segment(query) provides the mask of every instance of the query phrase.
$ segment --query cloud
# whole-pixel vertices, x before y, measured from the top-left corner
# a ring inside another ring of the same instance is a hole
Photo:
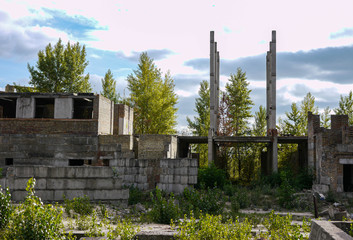
[[[0,21],[0,58],[9,59],[25,60],[26,61],[33,59],[36,55],[39,50],[44,48],[48,43],[54,40],[53,35],[53,29],[48,28],[44,27],[34,26],[21,25],[11,20],[8,14],[4,12],[0,11],[0,17],[3,21]]]
[[[173,54],[173,51],[172,51],[168,49],[160,49],[162,50],[154,49],[149,49],[151,50],[146,50],[146,51],[149,57],[156,61],[161,60],[167,58],[167,56]],[[142,51],[138,52],[139,51],[132,51],[130,55],[126,55],[123,51],[118,51],[116,55],[117,55],[117,57],[132,61],[133,62],[138,62],[139,60],[140,54],[141,56]]]
[[[344,28],[343,30],[335,33],[332,33],[330,36],[331,39],[343,38],[348,37],[353,37],[353,28]]]
[[[318,79],[324,81],[340,83],[350,83],[353,79],[353,44],[352,46],[334,47],[323,48],[304,52],[305,51],[293,52],[281,52],[277,53],[277,75],[278,79],[285,78],[291,78]],[[222,75],[229,76],[230,74],[235,72],[237,67],[241,67],[247,74],[248,79],[255,80],[265,80],[265,54],[247,57],[230,60],[225,59],[221,61],[220,71]],[[190,66],[201,71],[203,71],[209,68],[209,60],[204,58],[190,60],[185,62],[185,66]]]

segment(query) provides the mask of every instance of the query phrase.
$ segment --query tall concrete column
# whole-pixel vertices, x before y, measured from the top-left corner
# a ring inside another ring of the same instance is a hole
[[[266,61],[266,97],[267,101],[266,105],[267,109],[267,136],[271,136],[271,142],[269,145],[268,155],[268,159],[272,164],[272,172],[278,172],[278,139],[276,125],[276,31],[272,31],[272,40],[269,45],[270,49],[271,50],[267,52]]]
[[[214,40],[214,31],[211,31],[210,34],[210,127],[208,137],[208,161],[210,165],[214,161],[216,153],[214,142],[214,137],[217,133],[218,125],[218,119],[219,97],[219,53],[217,50],[217,44]]]

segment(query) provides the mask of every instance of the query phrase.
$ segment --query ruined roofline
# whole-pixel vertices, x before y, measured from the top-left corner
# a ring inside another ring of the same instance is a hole
[[[333,130],[338,130],[342,128],[343,127],[350,127],[349,124],[349,122],[348,115],[340,115],[332,114],[331,117],[331,124],[330,129]],[[308,112],[308,123],[309,127],[311,124],[315,132],[316,132],[320,129],[328,129],[320,126],[320,114],[312,114],[312,112]]]
[[[0,98],[3,97],[32,97],[30,96],[39,97],[64,97],[62,96],[75,98],[77,97],[81,98],[86,97],[92,97],[97,96],[100,94],[88,93],[50,93],[32,92],[19,93],[17,92],[0,92]]]

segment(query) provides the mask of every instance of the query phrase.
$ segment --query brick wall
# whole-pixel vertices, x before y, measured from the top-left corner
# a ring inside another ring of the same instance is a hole
[[[97,135],[98,124],[97,120],[91,119],[28,119],[0,119],[0,134],[69,134],[92,135]]]

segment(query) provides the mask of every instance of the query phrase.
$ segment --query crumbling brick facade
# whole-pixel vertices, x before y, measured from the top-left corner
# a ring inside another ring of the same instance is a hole
[[[320,126],[320,116],[309,113],[308,122],[308,134],[309,156],[309,162],[314,169],[316,177],[313,189],[320,192],[326,192],[330,190],[336,192],[353,192],[353,126],[348,125],[348,115],[331,115],[331,129],[326,129]]]

